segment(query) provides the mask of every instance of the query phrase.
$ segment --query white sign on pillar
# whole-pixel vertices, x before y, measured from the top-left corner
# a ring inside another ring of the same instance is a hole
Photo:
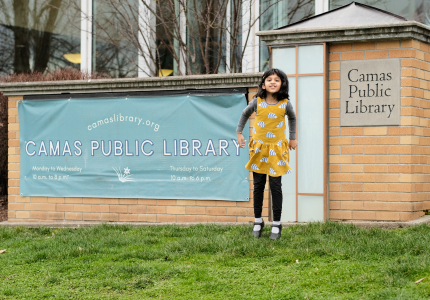
[[[363,60],[347,61],[341,62],[341,111],[340,118],[341,126],[377,126],[400,125],[400,113],[401,109],[400,96],[401,77],[400,72],[401,68],[399,59],[382,59],[378,60]]]

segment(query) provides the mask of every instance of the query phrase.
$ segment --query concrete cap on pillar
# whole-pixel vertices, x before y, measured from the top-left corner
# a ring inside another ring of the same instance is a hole
[[[380,9],[370,6],[354,2],[349,4],[319,15],[314,16],[277,29],[302,29],[306,28],[331,27],[358,26],[390,23],[398,23],[408,21],[405,18]]]

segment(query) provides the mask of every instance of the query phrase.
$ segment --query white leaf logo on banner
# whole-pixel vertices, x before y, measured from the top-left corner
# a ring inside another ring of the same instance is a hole
[[[117,168],[112,167],[115,171],[118,177],[119,181],[123,182],[134,181],[131,177],[130,170],[127,166],[127,168],[124,168],[124,175],[122,172],[120,168],[119,167]]]

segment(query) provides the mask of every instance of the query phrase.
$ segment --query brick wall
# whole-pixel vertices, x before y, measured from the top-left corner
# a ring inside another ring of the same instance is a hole
[[[330,45],[329,81],[329,199],[330,219],[404,221],[418,218],[424,214],[423,210],[430,209],[430,105],[430,62],[429,45],[413,40],[398,41],[344,44]],[[401,58],[401,126],[361,127],[340,127],[340,61],[381,59],[385,58]]]
[[[132,222],[167,222],[171,223],[192,222],[244,222],[253,221],[253,190],[252,173],[250,173],[250,201],[246,202],[207,200],[181,200],[173,199],[169,200],[155,199],[120,199],[90,198],[23,197],[19,196],[20,176],[20,154],[18,112],[18,102],[23,97],[9,97],[8,107],[9,121],[8,133],[9,141],[9,159],[8,168],[9,172],[8,189],[8,222],[60,222],[83,221],[109,221]],[[263,217],[268,217],[268,198],[269,194],[266,185],[263,213]],[[256,89],[249,89],[249,100],[255,96]],[[250,127],[253,126],[254,115],[250,120]]]

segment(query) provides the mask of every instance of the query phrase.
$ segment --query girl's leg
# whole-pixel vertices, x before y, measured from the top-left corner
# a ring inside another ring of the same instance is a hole
[[[261,174],[253,172],[254,188],[254,210],[255,218],[261,218],[263,202],[265,183],[266,185],[266,179],[267,175],[265,174]]]
[[[272,196],[272,200],[273,218],[274,222],[280,222],[281,218],[282,210],[282,204],[283,200],[282,191],[282,187],[281,176],[277,177],[275,177],[269,176],[269,182]]]

